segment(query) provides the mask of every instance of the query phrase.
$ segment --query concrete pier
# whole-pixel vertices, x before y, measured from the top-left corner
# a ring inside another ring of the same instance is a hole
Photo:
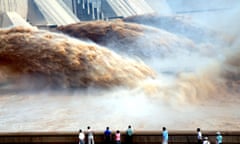
[[[39,143],[46,144],[77,144],[78,142],[78,132],[1,132],[0,135],[0,143],[3,144],[17,143],[32,144],[41,144]],[[162,135],[161,137],[162,132],[160,131],[136,131],[134,134],[133,139],[133,143],[136,144],[160,144]],[[169,144],[195,144],[197,143],[196,136],[197,135],[195,131],[169,131]],[[221,131],[223,138],[223,143],[226,144],[239,144],[240,142],[240,131]],[[209,139],[212,144],[215,144],[215,141],[216,131],[202,131],[203,135],[204,136],[208,136]],[[95,143],[98,144],[103,144],[104,142],[103,132],[95,132]],[[121,140],[122,144],[126,143],[125,142],[125,132],[121,131]]]

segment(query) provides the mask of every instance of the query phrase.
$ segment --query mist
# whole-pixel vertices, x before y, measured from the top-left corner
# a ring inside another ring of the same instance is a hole
[[[112,70],[105,72],[114,78],[118,79],[118,83],[101,80],[93,86],[90,84],[79,88],[79,84],[74,89],[62,87],[55,90],[45,88],[31,90],[25,87],[24,91],[20,91],[11,85],[5,84],[1,84],[0,108],[1,106],[0,115],[1,131],[76,131],[80,128],[85,129],[89,125],[95,130],[104,130],[107,125],[113,130],[117,129],[125,130],[130,123],[135,130],[159,130],[164,126],[171,130],[195,130],[198,126],[205,130],[238,130],[240,125],[239,119],[240,115],[238,111],[240,102],[239,96],[239,39],[238,16],[239,12],[234,8],[225,12],[220,11],[211,13],[212,17],[207,17],[205,12],[201,13],[204,17],[197,16],[191,13],[179,16],[177,13],[166,17],[172,20],[166,24],[161,22],[167,19],[161,16],[156,18],[154,23],[148,24],[148,21],[134,21],[134,25],[141,29],[136,37],[129,36],[127,29],[131,25],[122,21],[122,25],[127,25],[128,27],[117,28],[127,30],[125,39],[120,39],[124,43],[119,43],[118,39],[108,39],[112,37],[97,36],[105,42],[103,43],[80,37],[79,40],[70,38],[65,34],[60,36],[53,33],[47,32],[48,36],[52,38],[68,39],[67,45],[71,45],[72,41],[82,44],[82,50],[89,54],[86,47],[93,43],[96,51],[104,56],[106,51],[108,55],[104,57],[105,63],[94,63],[91,67],[99,66],[100,69],[106,66],[107,68],[110,62]],[[72,79],[68,83],[69,85],[78,83],[82,84],[82,79],[76,80],[75,74],[70,73],[66,79]],[[38,65],[39,61],[35,61],[34,66],[38,66],[41,71],[50,75],[56,70],[48,71],[44,64]],[[135,71],[136,67],[145,74],[147,68],[147,73],[151,78],[138,78],[139,71]],[[112,71],[114,66],[120,70],[126,66],[134,71],[120,71],[121,74]],[[167,27],[169,23],[176,24],[179,20],[184,27],[176,28]],[[67,57],[62,59],[63,61],[54,63],[54,66],[61,66],[64,61],[71,62],[71,58]],[[1,75],[1,80],[7,80],[10,75],[6,72]],[[47,34],[42,31],[37,31],[38,37]],[[107,87],[98,87],[103,82]],[[57,42],[50,42],[51,46]],[[31,79],[25,81],[30,84]],[[125,75],[126,77],[122,79],[121,75]],[[214,17],[222,22],[214,20]],[[90,64],[89,58],[86,63]],[[55,55],[54,51],[50,56]],[[31,36],[32,32],[26,36]],[[57,71],[66,67],[61,67]],[[95,73],[94,78],[99,73]],[[3,72],[6,67],[1,69]],[[82,73],[81,69],[77,72]],[[131,80],[133,75],[135,79]],[[106,49],[102,48],[103,44]],[[12,47],[13,44],[7,46]],[[52,48],[48,49],[52,52]],[[141,26],[137,25],[139,22]],[[127,76],[131,74],[129,78]]]

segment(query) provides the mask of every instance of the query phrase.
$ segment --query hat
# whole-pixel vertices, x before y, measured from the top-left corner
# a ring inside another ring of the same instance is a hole
[[[221,135],[220,134],[219,130],[218,132],[216,132],[217,135]]]
[[[204,137],[205,140],[209,139],[207,138],[209,137]]]

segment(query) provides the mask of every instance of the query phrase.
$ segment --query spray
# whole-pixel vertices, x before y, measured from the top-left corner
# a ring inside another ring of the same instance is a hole
[[[170,45],[171,55],[164,52],[165,56],[153,55],[149,54],[151,58],[136,54],[137,58],[134,56],[125,54],[119,49],[120,53],[116,54],[116,49],[126,46],[127,43],[119,43],[115,45],[115,50],[111,47],[105,48],[99,48],[98,44],[91,45],[91,49],[83,49],[86,54],[92,53],[92,49],[101,54],[116,60],[114,64],[114,68],[119,67],[119,63],[125,65],[120,68],[126,68],[125,74],[136,74],[138,77],[139,71],[144,71],[139,75],[148,74],[147,77],[144,76],[135,83],[136,79],[133,79],[134,87],[127,87],[120,85],[114,85],[110,84],[110,89],[88,85],[82,89],[73,89],[55,91],[51,90],[46,90],[35,92],[22,92],[16,94],[16,90],[3,87],[0,90],[5,90],[5,94],[1,96],[0,108],[1,131],[31,131],[42,130],[40,131],[77,130],[80,128],[84,128],[89,125],[94,129],[99,130],[104,130],[107,125],[114,129],[125,130],[129,124],[133,125],[136,130],[157,130],[164,126],[168,127],[168,129],[195,130],[197,126],[207,130],[213,130],[217,129],[226,130],[238,130],[240,125],[239,120],[240,116],[238,112],[240,102],[239,97],[239,71],[238,58],[239,38],[237,34],[227,34],[232,39],[224,39],[223,44],[216,41],[205,41],[197,42],[188,38],[172,32],[167,32],[162,29],[150,31],[136,24],[138,26],[132,35],[126,32],[131,31],[125,27],[114,27],[124,32],[123,35],[119,35],[112,29],[112,25],[108,26],[108,29],[98,28],[94,29],[101,31],[108,30],[112,34],[117,35],[123,42],[129,37],[134,39],[136,48],[141,51],[147,47],[141,47],[141,41],[147,37],[150,40],[159,40],[159,38],[151,32],[155,32],[165,37],[159,46]],[[51,45],[46,54],[51,53],[56,46],[62,39],[69,41],[66,45],[76,44],[81,45],[89,45],[89,42],[83,42],[82,40],[72,39],[47,32],[29,30],[29,32],[20,31],[33,39],[46,36],[52,38],[47,44]],[[67,62],[72,62],[74,55],[73,51],[69,51],[69,57],[63,59],[61,58],[55,63],[65,70],[62,66],[62,60],[70,60]],[[133,64],[125,61],[126,56],[135,59]],[[55,51],[61,54],[66,46],[61,45],[61,49],[57,48]],[[177,49],[176,41],[186,49]],[[191,48],[184,47],[186,40],[191,44]],[[137,72],[128,71],[130,65],[133,69],[137,68]],[[23,69],[17,69],[13,72],[24,73]],[[104,39],[98,35],[96,43]],[[147,78],[152,76],[153,71],[157,72],[154,78]],[[106,40],[100,45],[106,45],[110,42]],[[42,64],[44,74],[48,69]],[[122,22],[121,25],[130,26],[130,24]],[[102,65],[92,65],[92,68],[96,68]],[[14,44],[5,46],[12,48]],[[112,76],[111,70],[106,72]],[[109,60],[102,64],[108,65]],[[157,46],[151,43],[151,48]],[[79,83],[78,81],[70,81],[69,84],[73,82]],[[8,72],[3,74],[12,76]],[[73,27],[76,32],[78,27]],[[100,23],[96,21],[96,26]],[[4,31],[1,35],[8,32]],[[75,48],[73,49],[79,51],[79,49]],[[69,63],[66,63],[67,69]],[[129,79],[123,79],[124,82]],[[139,52],[135,51],[132,54]],[[75,63],[80,62],[76,60]]]

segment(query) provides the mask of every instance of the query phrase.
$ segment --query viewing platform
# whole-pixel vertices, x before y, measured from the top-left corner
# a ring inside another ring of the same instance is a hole
[[[78,132],[1,132],[0,135],[0,143],[3,144],[17,143],[32,144],[78,144]],[[197,135],[196,131],[171,131],[170,129],[169,134],[169,140],[168,144],[197,144]],[[133,137],[133,143],[136,144],[160,144],[162,139],[162,131],[135,131]],[[240,131],[221,131],[221,133],[223,137],[223,144],[239,144],[240,142]],[[217,131],[202,131],[203,137],[208,136],[209,140],[210,140],[211,144],[215,144],[216,132]],[[97,144],[102,144],[104,143],[104,139],[103,132],[97,131],[94,136],[95,142]],[[125,131],[121,131],[121,143],[124,144],[126,139],[125,138]],[[114,132],[113,135],[114,137]]]

